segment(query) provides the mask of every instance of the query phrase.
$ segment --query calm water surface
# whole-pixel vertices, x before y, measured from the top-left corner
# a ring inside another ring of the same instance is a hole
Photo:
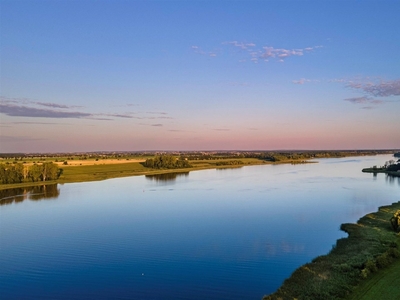
[[[98,182],[69,184],[31,189],[28,194],[17,197],[3,190],[0,211],[0,299],[257,299],[276,290],[295,269],[318,255],[327,254],[338,239],[347,235],[339,230],[341,223],[354,222],[367,213],[376,211],[378,207],[400,201],[400,181],[381,174],[375,175],[361,173],[362,168],[382,164],[393,156],[378,156],[319,160],[315,164],[254,166],[235,169],[199,171],[176,175],[121,178]],[[13,190],[20,195],[24,190]]]

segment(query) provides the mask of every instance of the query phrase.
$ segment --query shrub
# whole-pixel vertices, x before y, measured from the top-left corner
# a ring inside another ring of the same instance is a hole
[[[387,266],[392,262],[392,258],[386,253],[381,254],[383,255],[378,256],[376,260],[376,264],[378,268],[383,268]]]
[[[367,268],[366,268],[362,270],[360,274],[360,277],[363,279],[365,279],[369,276],[370,272]]]
[[[369,270],[372,274],[373,273],[378,271],[378,269],[374,260],[369,259],[365,264],[365,269]]]

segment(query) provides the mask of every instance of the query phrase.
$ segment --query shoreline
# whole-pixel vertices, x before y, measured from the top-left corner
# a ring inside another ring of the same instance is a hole
[[[400,233],[396,233],[391,227],[390,220],[396,210],[400,210],[400,201],[386,206],[379,207],[377,212],[368,214],[359,219],[356,224],[350,223],[341,224],[340,230],[348,233],[348,237],[336,240],[336,244],[328,254],[319,256],[295,270],[273,294],[263,296],[262,300],[295,299],[345,299],[351,297],[353,292],[375,275],[377,276],[389,267],[400,262]],[[400,288],[395,297],[400,297]]]
[[[0,184],[0,190],[16,188],[57,184],[98,181],[115,178],[146,175],[152,175],[213,169],[239,168],[245,166],[271,164],[269,165],[284,164],[290,164],[295,165],[300,164],[317,163],[314,159],[331,158],[339,158],[359,156],[373,156],[383,154],[392,154],[394,150],[358,150],[356,151],[312,151],[298,152],[294,151],[255,153],[253,157],[252,152],[242,152],[248,157],[238,156],[238,152],[230,153],[225,153],[226,157],[221,157],[212,153],[188,153],[188,161],[192,166],[188,168],[172,169],[153,169],[142,166],[145,160],[155,156],[147,154],[137,155],[128,154],[124,155],[120,154],[116,155],[112,154],[105,158],[105,154],[98,153],[74,154],[65,154],[53,155],[47,154],[16,157],[0,157],[0,164],[5,164],[22,162],[26,167],[36,163],[54,162],[63,172],[57,180],[41,181],[32,182],[26,180],[20,183]],[[239,160],[242,164],[236,164]]]
[[[0,190],[36,186],[55,184],[76,183],[82,182],[101,181],[109,179],[135,176],[158,175],[173,173],[177,173],[215,169],[219,169],[240,168],[246,166],[284,164],[297,164],[293,161],[272,162],[256,159],[241,159],[245,163],[237,165],[217,165],[212,161],[208,162],[199,161],[201,162],[194,161],[194,166],[189,168],[165,169],[152,169],[143,167],[139,162],[126,162],[117,164],[104,162],[96,164],[84,165],[73,165],[63,166],[64,171],[58,180],[16,183],[12,184],[0,184]],[[305,162],[309,164],[313,162]]]
[[[378,168],[380,169],[369,168],[366,168],[362,169],[362,172],[367,173],[371,173],[375,174],[380,173],[386,174],[390,176],[396,177],[400,177],[400,172],[398,171],[388,171],[384,169]]]

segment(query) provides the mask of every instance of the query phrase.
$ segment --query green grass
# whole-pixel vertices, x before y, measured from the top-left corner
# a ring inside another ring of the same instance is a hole
[[[98,165],[76,166],[63,166],[63,173],[59,178],[58,182],[62,183],[73,182],[81,182],[88,181],[105,180],[103,179],[122,177],[140,175],[144,174],[150,170],[137,162],[132,163],[116,164],[101,164],[101,161]]]
[[[353,292],[346,300],[374,300],[379,299],[392,300],[396,300],[400,299],[400,260],[398,260],[387,268],[380,271],[361,283]]]
[[[94,165],[65,165],[59,167],[63,169],[63,173],[57,181],[46,181],[46,184],[79,182],[96,181],[113,178],[133,176],[143,175],[172,173],[181,172],[186,172],[207,169],[233,167],[231,166],[217,166],[216,162],[235,160],[233,159],[218,159],[214,160],[197,160],[189,161],[193,168],[175,169],[153,169],[144,167],[140,162],[129,162],[117,164],[107,164],[106,160],[100,160]],[[0,184],[0,190],[23,187],[43,185],[45,182],[22,182],[24,183],[8,184]],[[255,165],[264,164],[265,162],[261,160],[252,158],[245,158],[240,160],[243,161],[243,165],[235,165],[235,167],[239,167],[249,165]]]

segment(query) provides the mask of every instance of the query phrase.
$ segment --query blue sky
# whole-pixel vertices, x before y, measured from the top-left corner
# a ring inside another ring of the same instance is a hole
[[[400,32],[400,1],[88,1],[1,1],[1,54],[0,152],[33,152],[155,150],[267,150],[290,149],[363,149],[400,148]]]

